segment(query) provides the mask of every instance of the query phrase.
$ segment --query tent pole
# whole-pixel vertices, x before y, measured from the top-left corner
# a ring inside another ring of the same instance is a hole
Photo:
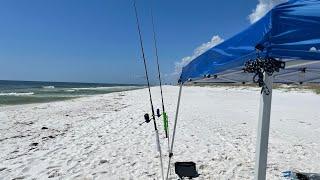
[[[180,103],[182,91],[183,84],[184,83],[180,82],[179,93],[178,98],[176,111],[174,125],[173,135],[172,136],[170,149],[169,156],[168,167],[166,176],[166,180],[168,180],[169,176],[171,161],[173,154],[173,147],[175,138],[176,130],[177,123],[179,110],[180,106]]]
[[[268,75],[267,73],[264,73],[264,80],[265,86],[262,90],[260,98],[260,108],[258,126],[257,132],[256,153],[255,176],[254,180],[265,180],[266,178],[267,157],[268,151],[269,130],[270,124],[271,101],[272,97],[272,89],[273,77]]]

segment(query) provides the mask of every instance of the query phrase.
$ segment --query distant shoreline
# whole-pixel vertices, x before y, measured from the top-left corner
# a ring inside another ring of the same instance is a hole
[[[30,81],[8,81],[0,80],[0,106],[7,105],[29,104],[34,103],[43,103],[57,101],[61,101],[94,95],[103,94],[108,94],[108,93],[125,91],[143,88],[144,86],[140,85],[118,84],[112,84],[90,83],[81,83],[59,82],[52,82]]]
[[[71,82],[73,81],[68,82],[60,81],[49,81],[27,80],[10,80],[0,79],[0,83],[3,82],[18,82],[35,83],[64,83],[81,84],[87,84],[104,85],[117,85],[121,86],[121,85],[125,86],[123,85],[132,86],[144,86],[144,84],[127,83],[106,83],[90,82]]]

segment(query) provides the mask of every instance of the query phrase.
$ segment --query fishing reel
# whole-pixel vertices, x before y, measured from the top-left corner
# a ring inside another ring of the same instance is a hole
[[[156,110],[157,116],[158,118],[161,117],[162,114],[161,114],[159,109]]]
[[[142,124],[151,122],[151,120],[152,120],[156,117],[151,117],[150,119],[150,115],[148,113],[144,114],[144,119],[145,121],[139,125],[143,125]],[[159,109],[156,110],[156,115],[158,118],[161,117],[161,114]]]
[[[147,112],[144,116],[145,122],[148,123],[151,121],[151,120],[148,113]]]

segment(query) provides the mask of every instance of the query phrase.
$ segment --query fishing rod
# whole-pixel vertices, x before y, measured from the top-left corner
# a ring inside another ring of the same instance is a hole
[[[141,33],[140,24],[137,11],[136,4],[135,0],[133,0],[133,5],[135,13],[137,29],[138,29],[140,44],[141,51],[143,59],[145,72],[148,89],[149,94],[149,98],[151,107],[152,116],[150,119],[149,114],[144,114],[145,122],[149,123],[151,120],[151,119],[153,120],[154,128],[156,135],[156,139],[157,149],[159,153],[160,158],[161,172],[162,180],[164,180],[163,164],[162,157],[161,147],[159,138],[159,134],[157,126],[155,119],[155,115],[154,108],[153,104],[151,91],[150,87],[150,83],[148,73],[146,62],[146,60],[143,46],[143,42]]]
[[[158,51],[157,42],[156,34],[155,30],[153,10],[152,5],[151,6],[151,16],[152,22],[153,36],[154,46],[156,58],[158,74],[159,85],[160,89],[161,96],[162,108],[162,113],[161,115],[157,108],[157,115],[159,118],[162,114],[163,119],[163,123],[165,134],[166,139],[167,137],[168,143],[168,152],[170,149],[170,143],[169,134],[168,119],[167,112],[166,114],[165,108],[163,95],[162,84],[160,68],[159,61]]]

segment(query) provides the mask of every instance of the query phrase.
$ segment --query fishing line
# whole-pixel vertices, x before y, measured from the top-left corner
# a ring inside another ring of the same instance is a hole
[[[161,172],[162,178],[164,180],[163,164],[162,160],[162,156],[161,147],[159,139],[159,135],[156,122],[155,119],[155,115],[154,108],[153,104],[151,91],[150,87],[150,83],[148,73],[146,62],[146,60],[144,50],[142,37],[141,33],[140,24],[137,11],[136,4],[135,0],[133,0],[133,5],[135,13],[137,29],[138,29],[140,44],[141,51],[143,59],[145,72],[147,83],[149,95],[150,102],[152,114],[151,120],[152,118],[156,135],[156,139],[157,149],[159,153],[160,157]],[[145,116],[146,122],[148,117],[147,118],[145,114]],[[148,121],[150,122],[150,118]]]
[[[162,108],[163,123],[165,134],[166,139],[167,137],[168,143],[168,152],[170,149],[170,143],[169,134],[168,119],[167,112],[166,114],[165,108],[163,94],[162,85],[161,74],[159,62],[158,50],[156,34],[155,27],[153,11],[153,8],[151,4],[151,16],[152,22],[153,36],[154,46],[156,58],[158,74],[159,85],[160,89],[161,96]],[[158,112],[158,116],[160,116],[159,114]]]

